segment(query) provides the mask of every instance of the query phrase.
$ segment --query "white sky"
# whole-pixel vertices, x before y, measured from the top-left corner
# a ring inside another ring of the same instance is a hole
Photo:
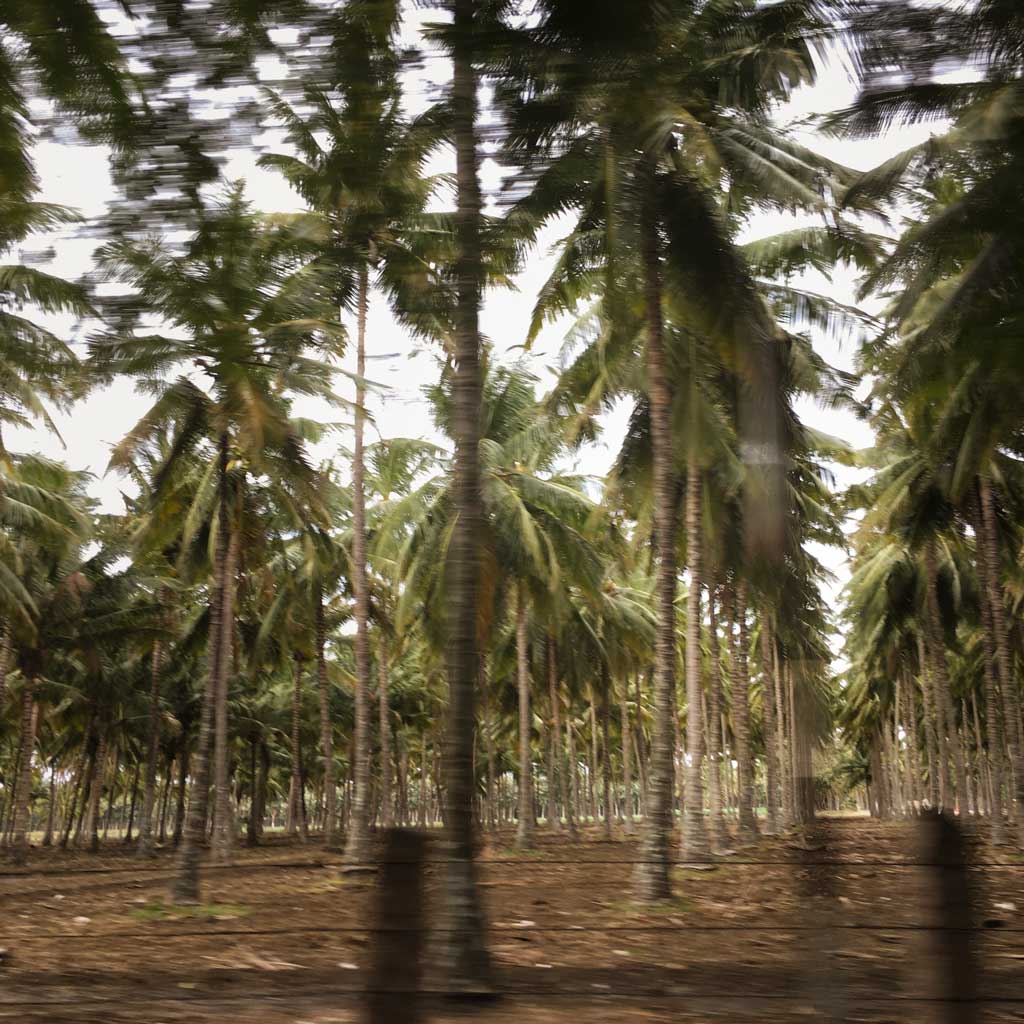
[[[37,450],[97,474],[93,489],[106,511],[121,512],[123,479],[104,473],[110,449],[147,409],[146,398],[135,395],[131,382],[122,381],[91,395],[68,416],[56,417],[65,445],[44,431],[12,431],[8,441],[13,450]],[[368,377],[386,386],[383,394],[371,395],[368,405],[375,423],[370,436],[435,438],[421,388],[437,379],[436,356],[413,341],[390,318],[385,304],[375,295],[368,320]],[[112,193],[105,153],[99,148],[72,147],[48,142],[38,145],[36,156],[42,183],[42,199],[75,207],[88,217],[99,217]],[[516,279],[516,291],[491,292],[485,299],[481,324],[500,361],[519,359],[534,299],[553,264],[547,249],[561,234],[557,226],[548,231],[543,245]],[[870,168],[927,136],[929,127],[920,126],[880,140],[834,140],[803,130],[800,140],[839,162],[861,169]],[[256,167],[256,149],[233,153],[224,171],[227,179],[246,178],[249,198],[265,212],[301,209],[299,202],[280,177]],[[841,66],[827,67],[816,86],[803,89],[778,116],[782,124],[847,106],[855,97],[855,86]],[[871,443],[870,430],[846,411],[825,411],[805,402],[798,410],[805,421],[860,448]],[[610,465],[625,428],[628,410],[624,407],[605,417],[603,437],[581,455],[578,470],[601,475]],[[63,238],[55,242],[57,257],[49,269],[71,279],[89,271],[96,240]],[[411,108],[424,105],[448,72],[447,61],[432,59],[410,77],[407,101]],[[526,358],[547,389],[565,324],[549,326]],[[855,274],[840,267],[829,282],[814,273],[792,283],[831,295],[842,303],[855,303]],[[831,364],[852,370],[857,342],[851,338],[841,346],[833,339],[818,335],[814,345]],[[839,586],[830,589],[833,600],[848,576],[842,552],[818,549],[816,553],[839,576]],[[480,171],[486,196],[494,197],[502,181],[501,168],[486,158]],[[750,238],[783,230],[793,222],[783,217],[763,217],[750,226]],[[350,436],[322,444],[316,455],[329,459],[338,444],[351,445]],[[296,409],[298,414],[338,420],[337,412],[305,407]],[[58,318],[54,326],[73,337],[75,324]],[[839,486],[851,482],[851,471],[837,468]],[[49,240],[37,238],[29,242],[29,250],[42,248]],[[451,157],[440,156],[438,170],[450,169]],[[346,366],[354,370],[354,351]]]

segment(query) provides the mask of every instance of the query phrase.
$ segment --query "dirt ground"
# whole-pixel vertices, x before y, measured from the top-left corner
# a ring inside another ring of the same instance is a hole
[[[971,930],[937,928],[936,867],[925,867],[912,824],[840,819],[822,822],[812,834],[768,838],[718,859],[712,870],[676,868],[677,895],[671,905],[647,910],[630,902],[630,878],[640,849],[623,835],[608,843],[589,831],[576,843],[540,832],[537,850],[523,856],[511,850],[511,834],[492,837],[483,856],[481,874],[499,997],[481,1004],[453,1004],[436,996],[432,971],[427,973],[423,1021],[525,1022],[772,1021],[798,1017],[851,1021],[1024,1021],[1024,860],[1017,854],[989,848],[970,830]],[[233,867],[204,870],[204,907],[185,915],[164,906],[171,854],[142,865],[118,843],[96,856],[36,850],[25,871],[0,865],[0,1021],[159,1024],[226,1021],[236,1024],[323,1024],[361,1020],[372,953],[375,873],[343,873],[340,856],[276,840],[260,850],[240,849]],[[427,866],[428,906],[437,907],[441,867]],[[937,1001],[954,989],[975,1000],[953,1009]],[[412,1019],[410,1009],[395,1016],[395,1024]]]

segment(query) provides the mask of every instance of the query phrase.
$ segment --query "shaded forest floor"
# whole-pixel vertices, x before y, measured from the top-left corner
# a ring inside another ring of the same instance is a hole
[[[676,869],[677,896],[671,905],[647,911],[629,901],[630,879],[639,850],[634,840],[619,836],[609,844],[590,829],[576,843],[539,831],[537,849],[523,856],[511,850],[511,833],[489,837],[481,871],[501,998],[478,1007],[458,1007],[432,998],[425,1021],[530,1022],[791,1020],[795,1017],[872,1022],[939,1019],[927,968],[949,977],[936,946],[951,936],[934,928],[933,868],[920,867],[913,825],[854,819],[824,821],[810,834],[766,838],[718,860],[713,870]],[[230,1021],[234,1024],[325,1024],[360,1020],[359,990],[368,982],[375,875],[342,873],[340,857],[276,839],[258,850],[240,849],[234,866],[204,872],[204,907],[185,914],[164,907],[171,854],[143,864],[117,843],[98,856],[37,849],[23,873],[0,861],[0,1020],[86,1024]],[[969,826],[973,915],[970,939],[981,970],[977,1020],[1024,1020],[1024,861],[1017,853],[990,849]],[[441,866],[428,866],[428,899],[436,906]]]

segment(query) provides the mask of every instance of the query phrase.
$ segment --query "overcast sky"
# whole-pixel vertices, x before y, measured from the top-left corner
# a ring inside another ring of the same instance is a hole
[[[383,301],[373,297],[368,324],[368,377],[384,387],[369,398],[373,436],[435,438],[421,389],[438,377],[436,355],[411,339],[391,321]],[[146,410],[146,399],[134,394],[131,383],[123,381],[90,396],[71,415],[57,417],[64,443],[42,431],[12,431],[8,442],[14,450],[39,450],[97,474],[93,489],[106,511],[121,512],[123,479],[104,474],[110,449]],[[565,228],[555,224],[511,291],[493,291],[486,296],[481,325],[501,362],[525,358],[547,388],[566,324],[557,324],[547,328],[528,355],[521,351],[535,294],[551,269],[550,246]],[[88,217],[100,217],[112,192],[105,152],[100,148],[71,147],[48,141],[36,147],[43,199],[75,207]],[[802,129],[799,139],[830,157],[855,168],[868,169],[925,137],[930,128],[922,126],[879,140],[835,140]],[[281,178],[256,167],[257,149],[233,153],[224,170],[227,179],[245,178],[249,198],[265,212],[297,210],[302,206]],[[855,97],[855,86],[841,65],[826,68],[815,87],[802,89],[779,115],[780,123],[789,124],[848,105]],[[860,448],[871,443],[870,430],[848,412],[823,410],[805,402],[798,410],[805,421]],[[578,470],[602,475],[610,465],[624,430],[628,409],[623,407],[605,417],[603,437],[581,455]],[[58,255],[49,269],[73,279],[89,270],[96,239],[64,238],[54,243]],[[410,78],[407,103],[413,108],[424,105],[448,72],[447,61],[431,60]],[[829,281],[814,273],[793,283],[855,303],[855,275],[840,268]],[[840,368],[852,369],[857,344],[853,338],[842,343],[819,334],[814,343],[826,360]],[[772,234],[795,223],[785,217],[761,217],[749,226],[748,237]],[[489,158],[480,169],[486,195],[495,197],[503,179],[501,169]],[[840,586],[847,577],[842,552],[817,550],[818,555],[838,574]],[[309,407],[297,409],[298,414],[338,420],[337,412]],[[316,450],[319,458],[331,457],[337,438]],[[438,156],[438,171],[454,166],[450,154]],[[75,324],[57,319],[54,326],[68,334],[74,333]],[[837,470],[839,485],[850,481],[850,471]],[[839,585],[829,591],[834,600]],[[354,351],[347,367],[354,368]]]

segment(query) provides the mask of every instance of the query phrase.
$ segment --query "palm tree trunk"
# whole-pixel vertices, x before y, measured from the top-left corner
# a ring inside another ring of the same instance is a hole
[[[566,719],[566,750],[568,762],[567,783],[567,796],[566,815],[571,838],[576,837],[575,823],[577,815],[577,795],[578,787],[577,766],[571,710]]]
[[[983,510],[979,510],[975,525],[977,541],[977,569],[982,592],[982,629],[984,664],[984,692],[991,786],[989,799],[990,825],[990,841],[997,846],[1005,842],[1005,826],[1003,814],[1002,795],[1003,778],[1002,769],[1003,733],[999,704],[997,680],[999,672],[993,611],[996,602],[1002,601],[998,586],[998,562],[993,564],[989,547],[989,539]],[[996,574],[996,586],[993,588],[993,570]],[[979,735],[979,762],[981,740]]]
[[[959,735],[947,665],[938,597],[938,577],[936,543],[933,536],[926,545],[925,556],[927,582],[926,617],[928,640],[928,652],[931,658],[936,702],[941,712],[939,721],[945,720],[944,734],[952,751],[956,776],[957,793],[956,798],[962,815],[968,814],[966,772],[963,750]]]
[[[137,799],[138,784],[141,766],[139,762],[136,762],[132,780],[130,798],[130,806],[127,821],[126,831],[123,840],[126,844],[130,844],[132,839],[132,832],[136,809]]]
[[[531,734],[530,683],[529,678],[526,600],[525,588],[521,583],[518,588],[516,610],[516,653],[518,716],[518,817],[516,843],[517,849],[528,849],[533,843],[532,828],[533,824],[531,754]]]
[[[227,627],[224,622],[226,582],[229,572],[230,527],[223,507],[218,520],[218,531],[214,562],[214,588],[210,608],[207,648],[207,680],[194,763],[195,767],[191,798],[181,833],[177,867],[170,889],[171,902],[177,904],[198,904],[200,896],[199,862],[201,847],[205,839],[209,797],[210,767],[214,711],[219,689],[220,653],[222,626]],[[219,438],[219,483],[222,507],[226,505],[228,450],[229,439],[225,432]],[[183,783],[187,776],[187,756],[182,756]],[[179,793],[179,809],[184,807],[184,784]],[[183,747],[187,751],[187,741],[183,741]]]
[[[316,656],[320,723],[321,753],[323,760],[324,816],[325,848],[332,851],[338,849],[337,812],[337,801],[333,744],[333,730],[330,712],[326,651],[326,628],[323,595],[319,589],[316,596]]]
[[[297,655],[293,658],[294,666],[291,717],[290,780],[290,800],[291,806],[289,810],[290,831],[294,834],[297,829],[303,842],[309,837],[303,799],[303,785],[301,755],[301,744],[302,666],[301,659]]]
[[[99,834],[101,810],[101,801],[105,780],[107,757],[107,744],[106,731],[101,727],[99,732],[92,783],[89,796],[88,815],[86,833],[89,839],[89,848],[91,853],[98,853],[100,847]]]
[[[157,840],[161,846],[166,842],[166,831],[174,762],[174,757],[166,759],[162,791],[159,802],[158,817],[159,824]]]
[[[654,532],[656,580],[655,717],[653,730],[648,800],[641,854],[634,879],[637,898],[648,901],[667,900],[673,892],[670,879],[674,794],[674,759],[675,677],[676,510],[671,415],[672,400],[663,335],[661,263],[655,189],[656,167],[652,158],[644,157],[643,172],[647,186],[641,214],[641,239],[647,337],[646,351],[654,484]]]
[[[232,641],[235,623],[234,608],[237,569],[240,551],[240,530],[236,527],[230,530],[223,590],[223,604],[218,641],[218,665],[216,699],[214,711],[215,731],[215,764],[214,769],[215,820],[216,825],[213,837],[212,851],[214,863],[230,864],[234,839],[234,816],[230,791],[228,716],[229,683],[231,672]],[[230,510],[222,503],[221,514],[226,516]]]
[[[392,794],[391,737],[388,690],[388,656],[385,638],[381,635],[378,645],[378,680],[380,767],[381,793],[381,825],[385,828],[392,827]]]
[[[791,742],[794,783],[794,814],[796,825],[806,825],[813,821],[815,814],[815,800],[811,750],[811,722],[806,693],[798,689],[792,663],[786,662],[788,701],[792,732]]]
[[[724,750],[724,741],[721,728],[721,712],[722,700],[720,648],[714,583],[709,579],[708,595],[709,630],[708,635],[709,661],[709,688],[707,712],[708,756],[709,824],[709,837],[712,849],[723,849],[727,846],[728,840],[723,814],[722,783],[721,767]]]
[[[602,688],[600,713],[601,725],[601,749],[603,821],[603,835],[606,840],[612,839],[611,765],[609,731],[611,688],[607,663],[602,663]]]
[[[782,822],[784,828],[791,828],[795,820],[795,784],[791,751],[792,737],[792,725],[786,714],[787,702],[784,695],[783,668],[777,648],[773,647],[772,694],[775,710],[777,752],[780,768],[780,779]]]
[[[620,714],[623,782],[624,800],[624,827],[627,834],[632,835],[634,831],[634,815],[633,792],[632,763],[633,758],[628,703],[629,680],[627,676],[623,681],[622,694],[620,700]]]
[[[353,588],[355,595],[355,665],[356,669],[354,739],[354,793],[345,853],[346,859],[353,863],[369,860],[370,788],[369,709],[370,677],[369,639],[368,634],[369,596],[367,573],[364,467],[364,456],[366,327],[368,308],[368,268],[365,264],[360,268],[357,305],[357,374],[353,457],[352,461],[353,561]]]
[[[686,646],[686,675],[687,719],[686,738],[687,756],[684,766],[685,808],[683,826],[683,849],[688,860],[697,862],[708,860],[710,849],[703,811],[704,796],[702,778],[704,755],[704,731],[702,717],[702,697],[703,691],[701,638],[702,610],[701,603],[702,569],[701,472],[692,455],[688,462],[686,506],[687,557],[690,580],[687,601]]]
[[[980,482],[983,534],[982,538],[986,564],[985,588],[995,650],[996,675],[1002,697],[1004,720],[1003,726],[1014,788],[1012,795],[1014,817],[1018,831],[1018,843],[1024,844],[1024,727],[1021,722],[1018,682],[1013,672],[1001,579],[1001,562],[994,499],[990,482],[987,477],[981,477]],[[997,701],[987,706],[989,720],[998,718]],[[999,758],[1000,747],[989,749],[993,769]]]
[[[647,741],[644,728],[642,709],[641,675],[638,671],[634,679],[637,726],[635,732],[634,748],[636,752],[637,767],[639,780],[639,811],[641,818],[646,818],[648,803]],[[650,683],[652,673],[648,671],[648,683]]]
[[[945,791],[946,763],[942,756],[943,748],[939,738],[939,729],[930,680],[924,635],[923,631],[918,631],[918,661],[922,694],[923,717],[925,728],[926,750],[929,774],[929,800],[932,810],[941,808]]]
[[[469,992],[490,987],[491,963],[485,942],[485,921],[477,884],[473,814],[474,779],[472,770],[478,664],[477,608],[480,582],[480,531],[482,523],[479,448],[481,396],[479,316],[482,290],[481,239],[482,200],[478,175],[477,112],[478,106],[474,32],[476,17],[474,0],[452,0],[453,23],[451,119],[456,156],[455,270],[456,294],[454,317],[455,353],[454,398],[454,504],[456,520],[449,548],[447,571],[450,596],[448,650],[449,699],[446,738],[446,807],[445,945],[443,959],[447,988],[454,992]]]
[[[56,818],[57,791],[56,778],[57,763],[55,759],[51,761],[50,768],[47,820],[42,845],[44,847],[52,847]],[[129,842],[130,840],[130,818],[129,820]]]
[[[904,671],[904,684],[902,688],[904,714],[908,735],[905,756],[906,773],[910,782],[910,792],[914,813],[918,813],[923,807],[923,795],[921,783],[921,767],[917,721],[916,683],[911,673]]]
[[[142,813],[139,828],[139,840],[137,852],[140,857],[151,857],[153,853],[153,814],[156,795],[157,767],[159,748],[159,713],[160,679],[163,657],[163,643],[158,640],[153,643],[151,658],[151,678],[147,738],[146,771],[144,785]]]
[[[753,771],[750,744],[747,605],[747,583],[742,578],[733,593],[732,619],[733,627],[738,627],[738,635],[730,628],[730,641],[733,645],[731,690],[733,725],[735,739],[737,771],[738,832],[740,839],[748,840],[758,835],[753,807]]]
[[[421,828],[427,827],[428,821],[428,773],[427,740],[425,732],[421,737],[421,751],[419,771],[418,816],[418,823]]]
[[[986,773],[985,749],[982,735],[976,690],[972,690],[970,696],[970,723],[975,754],[974,762],[975,770],[976,814],[991,814],[993,801],[991,786],[991,779]]]
[[[12,853],[15,864],[22,865],[26,862],[28,853],[28,833],[30,809],[33,753],[35,745],[35,727],[36,717],[34,709],[35,680],[27,677],[23,685],[20,726],[21,755],[16,777],[16,790],[14,806]]]
[[[74,782],[69,803],[65,813],[65,820],[61,831],[60,848],[67,849],[75,820],[76,810],[78,806],[78,799],[83,790],[88,768],[88,755],[91,737],[91,720],[86,726],[81,750],[74,775]]]
[[[770,615],[765,611],[761,617],[760,645],[763,675],[762,690],[762,719],[766,756],[766,834],[776,834],[779,826],[778,773],[780,751],[777,742],[778,737],[775,720],[774,681],[774,645]]]
[[[186,818],[186,800],[190,761],[190,746],[186,735],[182,740],[178,761],[178,780],[176,790],[176,798],[174,824],[172,831],[172,844],[175,849],[179,849],[183,837]]]
[[[495,775],[495,757],[494,726],[490,703],[490,683],[489,668],[486,654],[480,653],[480,686],[482,706],[483,724],[487,766],[486,791],[487,814],[486,818],[488,829],[492,831],[497,828],[498,821],[496,804]]]

